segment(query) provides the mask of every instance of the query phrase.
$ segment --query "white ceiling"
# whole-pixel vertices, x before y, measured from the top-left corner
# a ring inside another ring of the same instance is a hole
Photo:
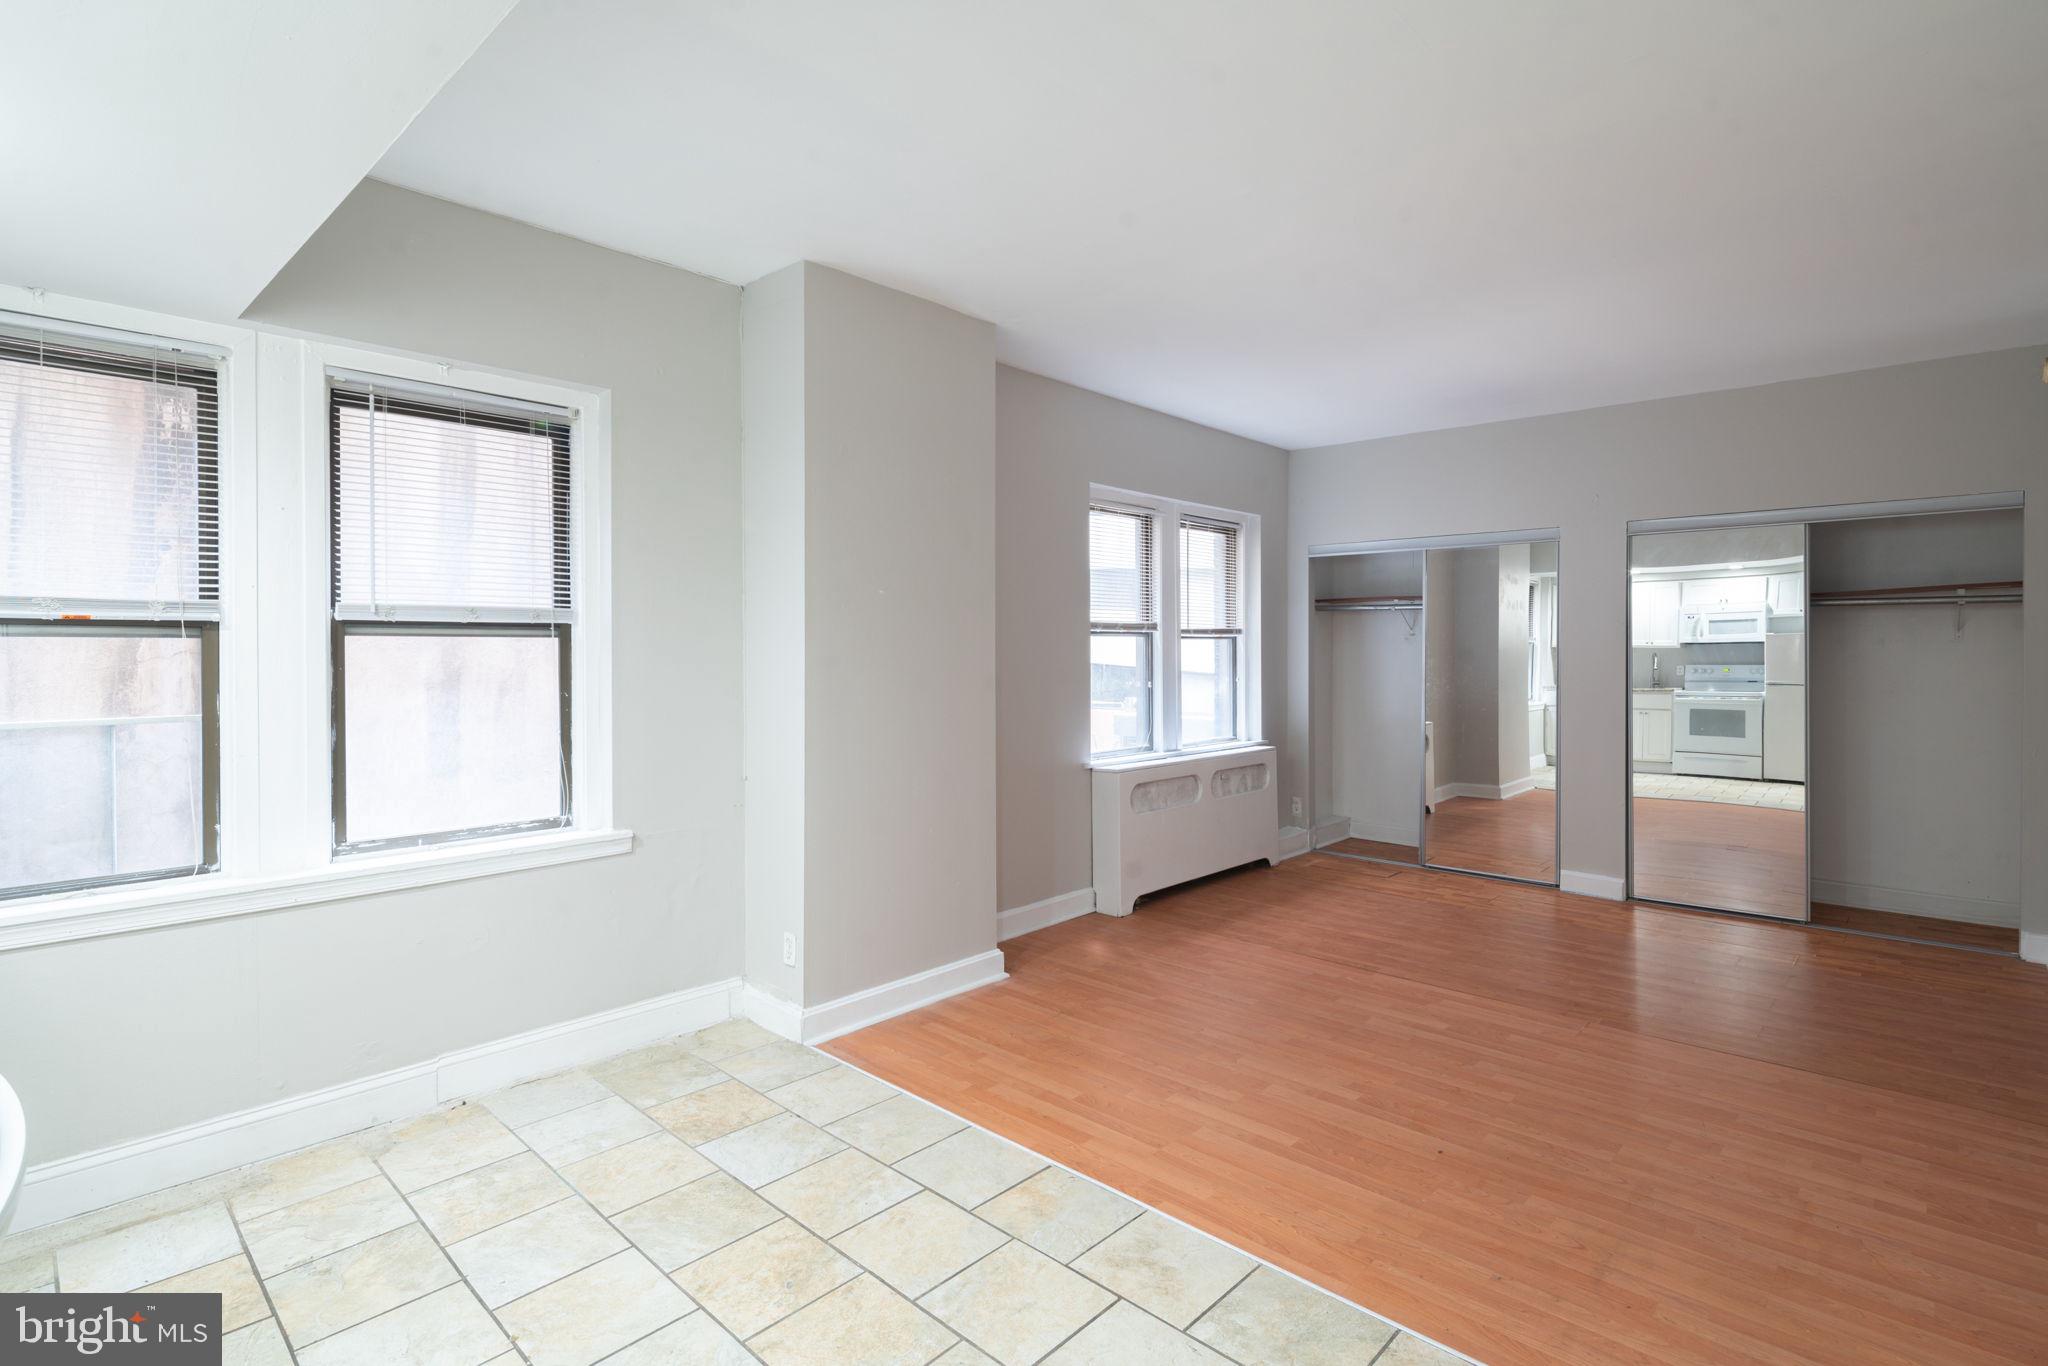
[[[213,319],[235,318],[290,258],[510,8],[512,0],[269,0],[95,0],[7,6],[0,69],[0,279],[10,284]]]
[[[962,4],[955,0],[621,0],[596,9],[570,0],[524,0],[376,167],[382,179],[740,283],[808,257],[994,320],[1006,362],[1236,432],[1297,447],[2048,341],[2048,8],[2041,0],[1458,0],[1145,0]]]

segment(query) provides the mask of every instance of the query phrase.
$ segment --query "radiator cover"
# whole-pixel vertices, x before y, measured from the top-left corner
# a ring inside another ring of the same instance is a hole
[[[1137,896],[1252,861],[1277,862],[1278,844],[1276,749],[1270,746],[1248,746],[1202,754],[1140,759],[1092,769],[1094,885],[1097,911],[1109,915],[1129,915]]]

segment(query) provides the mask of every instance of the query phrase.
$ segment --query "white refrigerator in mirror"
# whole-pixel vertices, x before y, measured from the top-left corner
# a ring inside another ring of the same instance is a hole
[[[1806,761],[1805,632],[1771,633],[1766,638],[1766,666],[1763,729],[1763,775],[1766,780],[1804,783]]]

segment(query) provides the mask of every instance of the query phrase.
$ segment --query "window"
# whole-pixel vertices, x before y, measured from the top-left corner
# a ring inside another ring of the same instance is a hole
[[[1547,704],[1555,700],[1556,676],[1556,619],[1557,575],[1553,572],[1540,572],[1532,576],[1528,591],[1528,698],[1530,702]]]
[[[1252,735],[1250,688],[1256,662],[1245,605],[1245,567],[1257,519],[1108,489],[1096,489],[1089,507],[1090,655],[1090,741],[1092,758],[1101,758],[1240,742]]]
[[[0,325],[0,832],[0,894],[9,896],[196,873],[216,867],[219,859],[218,628],[220,617],[218,361],[169,343]]]
[[[571,648],[575,604],[570,537],[572,429],[567,412],[448,391],[427,392],[374,379],[343,376],[329,386],[332,571],[333,844],[341,852],[398,847],[568,825],[570,817]]]
[[[1157,654],[1158,608],[1154,515],[1148,510],[1097,504],[1089,508],[1090,566],[1090,682],[1091,752],[1098,756],[1146,751],[1153,748],[1154,697],[1153,692],[1154,662]]]
[[[1239,665],[1244,636],[1240,600],[1240,531],[1236,524],[1185,513],[1180,517],[1180,742],[1184,747],[1219,743],[1239,739]]]

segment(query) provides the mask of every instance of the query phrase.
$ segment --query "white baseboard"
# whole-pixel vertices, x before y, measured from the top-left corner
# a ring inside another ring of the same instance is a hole
[[[1488,800],[1505,800],[1535,789],[1536,779],[1531,775],[1500,785],[1469,783],[1453,783],[1441,784],[1436,788],[1432,804],[1458,797],[1464,797]]]
[[[2017,902],[1995,901],[1866,884],[1815,879],[1810,886],[1813,901],[1880,911],[1909,914],[1960,922],[2015,928],[2021,923]]]
[[[818,1043],[959,993],[1007,979],[1001,950],[991,950],[805,1009],[802,1013],[800,1042]]]
[[[1568,893],[1614,901],[1626,900],[1626,883],[1624,878],[1565,869],[1560,876],[1560,890]]]
[[[746,1018],[775,1034],[792,1041],[801,1040],[802,1008],[752,983],[745,983],[741,993],[740,1012]]]
[[[811,1007],[800,1007],[748,983],[742,991],[740,1009],[746,1017],[783,1038],[814,1045],[962,992],[1007,979],[1001,950],[991,950]]]
[[[1281,826],[1276,850],[1276,861],[1282,861],[1309,852],[1312,846],[1311,832],[1304,827],[1290,826]]]
[[[1000,912],[997,918],[997,938],[1000,942],[1094,912],[1095,908],[1094,890],[1091,886]]]
[[[484,1093],[512,1083],[718,1023],[733,1016],[741,984],[733,978],[544,1027],[407,1066],[102,1149],[33,1166],[26,1173],[14,1231],[38,1227],[131,1198],[277,1156],[380,1124],[428,1112],[447,1100]]]

